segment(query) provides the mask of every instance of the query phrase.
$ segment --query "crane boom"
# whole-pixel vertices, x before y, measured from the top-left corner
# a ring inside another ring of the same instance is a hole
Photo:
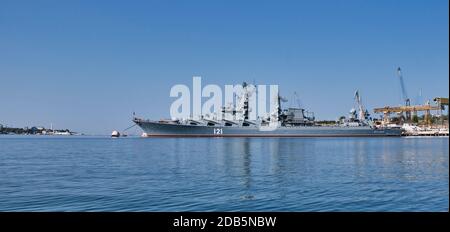
[[[397,76],[399,77],[400,81],[401,91],[402,95],[402,99],[404,102],[405,106],[410,106],[410,99],[408,97],[404,83],[403,76],[400,67],[398,67],[397,70]],[[406,112],[406,121],[411,120],[411,112],[407,111]]]
[[[410,99],[408,97],[407,92],[405,87],[403,78],[402,74],[401,69],[402,68],[398,67],[397,72],[397,76],[399,77],[401,90],[402,95],[402,99],[407,107],[408,106],[410,105]]]

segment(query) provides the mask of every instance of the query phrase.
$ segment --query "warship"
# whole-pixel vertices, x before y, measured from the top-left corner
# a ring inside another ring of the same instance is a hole
[[[226,107],[222,107],[220,112],[222,117],[218,118],[217,115],[202,115],[196,118],[191,117],[183,119],[155,120],[151,120],[133,117],[132,121],[144,131],[142,137],[368,137],[401,136],[403,130],[399,127],[390,127],[375,125],[368,112],[362,104],[358,91],[355,92],[356,108],[352,108],[347,118],[342,118],[332,125],[321,125],[315,122],[314,114],[300,107],[290,107],[286,109],[281,109],[281,102],[287,101],[278,94],[276,95],[276,103],[271,113],[263,117],[259,117],[253,121],[249,119],[250,108],[249,101],[252,91],[246,83],[244,83],[242,92],[238,99],[238,103],[235,107],[230,105]]]

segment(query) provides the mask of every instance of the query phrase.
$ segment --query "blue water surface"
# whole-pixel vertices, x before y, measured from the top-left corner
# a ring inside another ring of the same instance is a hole
[[[439,138],[146,138],[119,138],[74,136],[70,137],[34,136],[0,136],[0,211],[449,211],[449,137]]]

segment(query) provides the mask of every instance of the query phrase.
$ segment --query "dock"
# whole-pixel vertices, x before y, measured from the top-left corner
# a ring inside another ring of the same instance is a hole
[[[402,136],[449,136],[449,130],[447,129],[427,129],[429,130],[413,131],[409,131],[407,130],[402,133]]]

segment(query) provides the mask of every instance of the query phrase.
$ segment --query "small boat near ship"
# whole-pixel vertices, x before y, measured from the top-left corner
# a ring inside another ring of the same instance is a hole
[[[119,132],[115,130],[114,130],[111,135],[112,138],[117,138],[121,136],[120,132]]]

